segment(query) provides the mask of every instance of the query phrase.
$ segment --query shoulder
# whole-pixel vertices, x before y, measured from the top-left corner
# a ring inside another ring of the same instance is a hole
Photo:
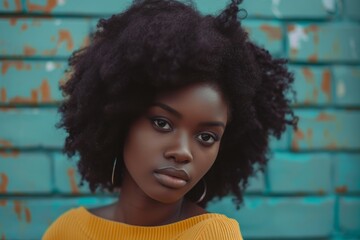
[[[72,230],[76,229],[76,226],[78,226],[77,221],[77,217],[79,214],[79,209],[81,208],[75,208],[67,211],[58,217],[49,227],[44,234],[42,239],[44,240],[51,239],[61,239],[67,236],[63,235]]]
[[[226,217],[225,215],[219,214],[214,214],[214,217],[207,219],[204,223],[200,238],[198,239],[206,239],[229,240],[241,240],[243,239],[241,234],[240,229],[238,222],[234,219]]]

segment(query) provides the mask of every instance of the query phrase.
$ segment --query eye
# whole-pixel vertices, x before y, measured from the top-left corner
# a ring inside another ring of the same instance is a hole
[[[158,118],[153,118],[155,119],[151,119],[153,126],[158,129],[165,131],[171,131],[172,129],[172,128],[169,122],[166,120]]]
[[[216,135],[209,133],[203,133],[199,134],[196,138],[201,141],[202,144],[206,145],[210,145],[217,141],[218,141],[218,137]]]

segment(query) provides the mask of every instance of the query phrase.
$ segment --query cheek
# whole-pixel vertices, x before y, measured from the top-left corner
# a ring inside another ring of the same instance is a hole
[[[209,149],[208,148],[205,152],[202,148],[199,152],[198,150],[198,155],[196,163],[196,167],[199,177],[199,179],[205,175],[210,169],[214,163],[216,159],[218,153],[219,147],[214,147]]]

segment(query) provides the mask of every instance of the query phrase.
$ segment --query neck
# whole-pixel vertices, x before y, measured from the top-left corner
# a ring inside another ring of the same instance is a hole
[[[126,182],[125,178],[125,182],[123,182],[119,199],[115,206],[114,216],[114,220],[132,225],[145,226],[156,226],[168,224],[176,222],[183,219],[182,215],[184,200],[182,199],[176,202],[167,204],[152,199],[141,191],[138,186],[134,186],[135,183]]]

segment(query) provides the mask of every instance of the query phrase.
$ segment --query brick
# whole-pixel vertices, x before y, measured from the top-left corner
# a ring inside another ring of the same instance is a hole
[[[1,200],[0,209],[0,235],[5,239],[21,239],[25,240],[30,239],[39,239],[54,220],[66,211],[72,208],[83,206],[90,208],[103,205],[108,204],[116,200],[116,199],[109,197],[84,197],[82,198],[73,198],[45,199],[47,198],[35,199],[28,198],[24,199],[19,198],[3,199]]]
[[[294,113],[299,116],[298,131],[291,133],[291,143],[292,149],[296,151],[303,150],[356,150],[360,149],[360,125],[358,124],[360,121],[360,111],[352,110],[324,110],[320,111],[310,110],[298,110]]]
[[[2,189],[0,189],[0,193],[3,194],[11,193],[15,194],[19,194],[44,193],[48,193],[52,192],[51,185],[51,165],[50,159],[47,155],[39,153],[22,153],[14,152],[9,154],[2,153],[0,156],[0,173],[2,185]]]
[[[275,138],[274,136],[270,136],[269,143],[270,149],[273,150],[285,150],[289,149],[290,145],[289,144],[289,137],[290,131],[288,130],[286,130],[283,134],[280,139]]]
[[[327,237],[331,235],[332,229],[334,222],[334,197],[245,197],[245,204],[240,210],[236,210],[232,202],[231,197],[226,197],[219,201],[213,201],[207,209],[209,211],[222,213],[237,220],[239,223],[244,239],[253,238],[270,238],[274,239],[285,238],[297,238],[302,239],[305,237]]]
[[[90,29],[89,20],[83,19],[57,19],[27,18],[21,19],[9,18],[7,19],[0,19],[0,32],[6,32],[6,35],[0,35],[0,55],[5,56],[46,57],[50,56],[65,57],[69,57],[71,53],[75,50],[88,45],[89,39],[88,35]]]
[[[229,2],[226,0],[211,1],[205,0],[194,0],[193,3],[193,4],[199,11],[200,12],[205,15],[207,14],[216,15],[220,13],[225,7]],[[188,3],[191,1],[185,0],[179,0],[182,2]]]
[[[0,0],[0,14],[1,12],[10,13],[19,13],[23,12],[24,9],[23,2],[22,0]]]
[[[244,1],[244,5],[240,5],[248,12],[249,17],[264,18],[269,18],[292,19],[327,19],[333,17],[336,10],[336,5],[334,0],[329,1],[315,0],[304,0],[300,1],[296,0],[276,1],[262,0],[254,0],[252,1]]]
[[[335,61],[354,62],[360,62],[360,25],[342,22],[340,23],[330,23],[308,24],[303,24],[293,23],[287,24],[287,55],[291,61],[295,61],[316,63],[317,62],[331,62]]]
[[[25,109],[6,110],[0,111],[0,147],[10,148],[29,147],[33,147],[62,148],[65,137],[65,131],[55,128],[55,124],[61,119],[56,109],[40,109],[36,108],[32,109]]]
[[[317,66],[299,66],[291,65],[289,69],[291,71],[294,73],[295,80],[293,86],[293,87],[296,92],[296,101],[295,106],[304,105],[326,105],[332,103],[332,97],[333,79],[331,70],[329,67]]]
[[[345,15],[350,18],[356,20],[360,20],[360,16],[359,12],[360,8],[360,4],[359,0],[344,0],[344,5]]]
[[[67,65],[66,62],[60,61],[55,62],[53,61],[38,61],[4,60],[0,62],[1,73],[0,84],[0,103],[5,104],[26,104],[53,103],[61,101],[63,98],[59,89],[59,84],[65,81],[66,77],[64,72]]]
[[[305,153],[303,154],[285,153],[275,153],[273,157],[269,162],[268,168],[269,190],[272,193],[278,193],[282,194],[287,193],[300,194],[304,193],[321,194],[329,193],[332,189],[331,180],[332,182],[332,161],[330,154],[324,153],[309,154]]]
[[[69,194],[74,194],[74,195],[82,193],[90,193],[90,191],[87,182],[82,186],[79,185],[81,177],[77,170],[75,159],[70,160],[64,155],[59,153],[54,155],[54,163],[55,187],[57,191],[62,193]]]
[[[339,200],[339,220],[340,230],[341,230],[349,234],[355,235],[360,238],[360,197],[341,197]]]
[[[360,193],[360,154],[347,154],[337,154],[334,156],[335,160],[334,173],[334,182],[335,188],[334,190],[338,193]]]
[[[96,0],[87,0],[85,5],[77,1],[60,1],[38,0],[27,0],[25,3],[26,12],[30,13],[53,14],[68,14],[75,15],[73,14],[100,15],[108,15],[117,13],[122,11],[126,9],[132,2],[132,0],[124,0],[120,1],[114,0],[104,0],[100,1]]]
[[[283,55],[283,47],[282,40],[284,35],[282,27],[280,23],[275,21],[264,21],[248,20],[244,20],[243,25],[248,33],[251,39],[260,46],[268,50],[275,56],[279,56]]]
[[[250,177],[249,180],[249,184],[247,189],[246,190],[247,193],[255,193],[264,192],[265,190],[265,180],[264,173],[263,173],[259,171],[255,173],[255,175]]]
[[[336,66],[333,68],[334,76],[334,100],[336,105],[341,106],[349,105],[354,106],[360,106],[360,96],[359,92],[360,86],[360,66]]]

